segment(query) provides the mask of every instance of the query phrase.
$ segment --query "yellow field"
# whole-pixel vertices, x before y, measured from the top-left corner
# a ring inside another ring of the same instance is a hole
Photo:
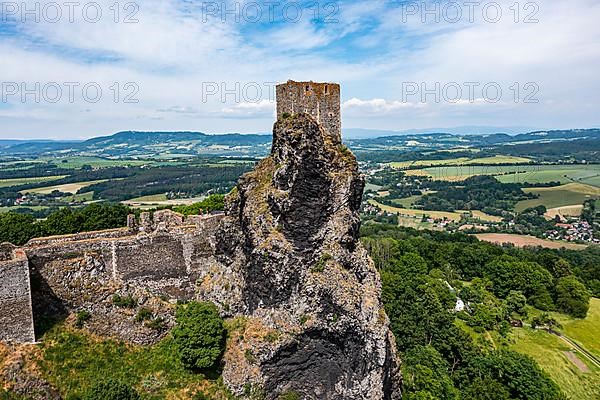
[[[587,248],[587,245],[558,241],[546,240],[526,235],[511,234],[493,233],[486,233],[482,234],[474,234],[479,240],[497,244],[510,243],[517,247],[534,246],[540,246],[545,248],[556,249],[564,248],[576,250],[581,250]]]
[[[24,193],[49,194],[56,190],[66,193],[77,193],[79,190],[97,183],[102,183],[107,181],[107,179],[103,179],[105,180],[100,180],[83,182],[79,182],[59,185],[51,186],[40,188],[33,189],[29,189]]]
[[[571,206],[567,206],[559,207],[548,209],[544,216],[550,219],[554,219],[558,215],[562,217],[576,217],[580,216],[583,210],[583,205],[573,205]]]
[[[492,156],[494,157],[476,158],[471,158],[463,157],[446,160],[422,160],[390,163],[390,167],[401,169],[413,166],[430,166],[449,165],[454,166],[463,165],[484,164],[488,165],[509,164],[521,164],[530,162],[531,160],[526,158],[509,156]]]

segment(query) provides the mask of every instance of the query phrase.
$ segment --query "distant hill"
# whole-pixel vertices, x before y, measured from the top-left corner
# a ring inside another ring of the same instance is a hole
[[[132,157],[151,157],[172,158],[205,155],[262,157],[270,151],[272,135],[260,134],[208,134],[200,132],[150,132],[124,131],[109,136],[97,137],[82,141],[34,141],[0,140],[0,155],[11,156],[90,156],[131,158]],[[405,133],[390,131],[355,130],[358,135],[377,132],[382,136],[365,138],[346,138],[346,142],[351,149],[358,151],[402,151],[455,148],[460,147],[495,148],[499,146],[530,145],[519,148],[519,152],[530,151],[537,144],[587,140],[593,141],[600,140],[600,129],[586,129],[539,131],[515,135],[500,133],[477,135],[469,133],[459,134],[440,131],[436,133]],[[511,153],[509,146],[501,152]]]
[[[0,154],[11,155],[34,155],[39,156],[48,154],[97,156],[108,157],[149,157],[160,156],[169,157],[190,156],[206,154],[227,156],[232,155],[238,156],[243,155],[252,156],[265,154],[270,149],[271,141],[271,135],[252,134],[225,134],[211,135],[199,132],[147,132],[125,131],[108,136],[92,138],[81,142],[29,141],[24,142],[16,141],[9,141],[3,146],[0,142]]]

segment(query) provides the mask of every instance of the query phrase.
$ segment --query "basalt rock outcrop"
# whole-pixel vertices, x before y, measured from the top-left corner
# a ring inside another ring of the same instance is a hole
[[[235,395],[245,398],[277,399],[286,394],[306,400],[384,400],[400,398],[401,377],[393,337],[381,300],[381,284],[377,270],[359,240],[359,211],[364,185],[355,157],[341,142],[340,96],[339,85],[291,81],[277,87],[277,114],[271,155],[240,179],[238,186],[226,197],[226,215],[202,215],[185,217],[168,210],[140,214],[140,219],[128,218],[128,228],[36,239],[21,248],[0,244],[0,341],[29,344],[35,341],[34,325],[40,333],[44,321],[62,317],[73,325],[79,312],[86,311],[89,318],[82,328],[100,337],[110,337],[136,344],[154,344],[164,338],[175,323],[175,303],[184,300],[212,301],[226,318],[230,333],[223,359],[223,380]],[[20,358],[0,369],[0,386],[5,380],[20,394],[40,393],[41,398],[55,398],[56,391],[24,368]],[[140,321],[136,316],[142,310],[153,315],[152,324]],[[130,299],[124,307],[122,299]]]
[[[225,357],[224,379],[238,393],[261,387],[269,400],[286,393],[294,393],[305,399],[399,399],[400,374],[393,339],[380,298],[380,280],[376,269],[359,241],[359,210],[364,183],[355,158],[336,136],[327,131],[308,113],[286,114],[275,123],[272,154],[258,164],[255,170],[243,176],[234,192],[227,199],[227,216],[223,222],[217,246],[217,256],[220,262],[240,274],[239,300],[232,311],[248,317],[242,333],[232,339]]]

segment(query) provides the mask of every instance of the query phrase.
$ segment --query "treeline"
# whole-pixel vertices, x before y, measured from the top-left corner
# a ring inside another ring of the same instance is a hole
[[[504,346],[490,346],[477,341],[456,321],[465,320],[466,324],[482,331],[493,330],[501,337],[507,337],[511,318],[523,312],[525,305],[530,302],[554,308],[563,306],[559,299],[552,298],[554,289],[572,300],[577,292],[562,289],[586,290],[579,280],[571,275],[569,262],[555,253],[555,265],[558,278],[541,265],[501,247],[479,242],[465,235],[454,235],[432,232],[420,232],[388,226],[369,224],[362,228],[363,241],[381,272],[383,301],[403,362],[403,399],[533,399],[538,400],[565,399],[558,386],[539,367],[535,361]],[[456,311],[457,295],[463,296],[470,306],[464,311]],[[472,285],[460,285],[460,279],[472,280]],[[565,282],[555,286],[554,281]]]
[[[120,204],[92,204],[80,209],[62,208],[52,213],[44,221],[38,221],[31,215],[11,212],[0,214],[0,243],[7,242],[17,245],[23,245],[33,238],[38,237],[69,234],[88,231],[92,231],[116,228],[126,226],[127,220],[127,215],[133,212],[130,208]]]
[[[219,193],[227,193],[236,184],[239,177],[251,168],[246,165],[237,165],[233,166],[204,166],[200,167],[192,166],[172,166],[138,169],[135,174],[128,176],[123,179],[94,184],[79,191],[79,193],[93,192],[94,199],[100,199],[112,201],[121,201],[143,196],[172,192],[188,196],[200,195],[211,191]]]

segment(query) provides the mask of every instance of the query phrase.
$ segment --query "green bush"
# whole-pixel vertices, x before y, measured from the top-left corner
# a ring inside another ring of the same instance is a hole
[[[185,367],[189,369],[209,369],[215,366],[219,360],[224,350],[225,332],[224,324],[215,305],[211,303],[191,302],[187,304],[178,306],[176,313],[176,320],[177,324],[173,331],[174,340],[178,349],[181,360]]]
[[[136,322],[141,322],[152,319],[153,315],[152,311],[147,308],[141,307],[137,313],[135,318]]]
[[[133,308],[137,306],[137,300],[130,295],[125,296],[121,296],[117,294],[115,294],[112,299],[112,303],[116,306],[118,307],[129,308]]]
[[[140,398],[139,394],[130,386],[115,380],[107,380],[107,381],[98,383],[91,388],[84,398],[84,400],[139,400]]]
[[[77,328],[82,328],[87,321],[91,318],[91,313],[85,310],[77,312],[77,315],[75,324]]]
[[[578,280],[576,276],[565,276],[567,277],[560,278],[556,286],[556,304],[560,310],[576,318],[585,318],[589,309],[590,295],[585,285]]]

